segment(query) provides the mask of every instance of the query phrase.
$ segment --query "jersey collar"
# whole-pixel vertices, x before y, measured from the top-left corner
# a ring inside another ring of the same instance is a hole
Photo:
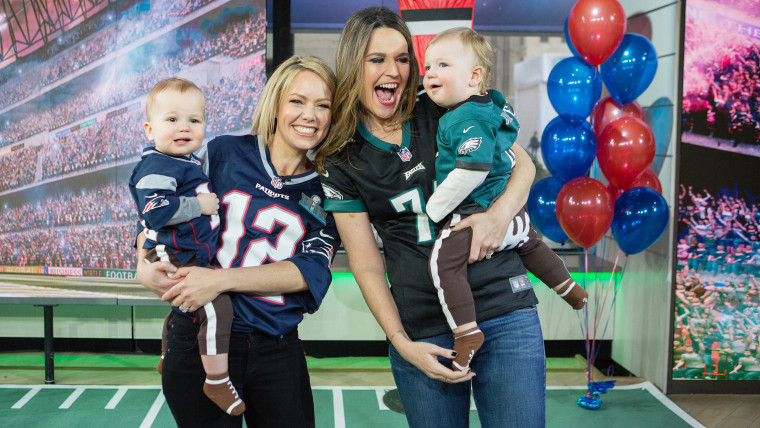
[[[489,93],[482,95],[477,94],[472,96],[450,108],[448,111],[453,110],[462,105],[466,103],[472,102],[482,104],[487,104],[493,101]]]
[[[262,163],[270,179],[276,179],[282,182],[283,185],[299,184],[310,180],[317,176],[316,170],[312,169],[302,174],[289,176],[279,176],[271,162],[270,155],[267,145],[261,140],[257,139],[259,153],[262,160]]]
[[[370,132],[366,127],[363,122],[359,122],[358,129],[359,134],[368,142],[379,149],[387,152],[396,153],[401,149],[410,147],[411,137],[409,123],[405,121],[402,125],[402,141],[400,147],[393,144],[391,144],[379,139],[370,133]]]
[[[182,161],[196,164],[200,163],[196,160],[194,160],[192,154],[184,155],[173,155],[164,153],[159,150],[154,146],[150,146],[143,149],[142,157],[153,154],[165,156],[171,158]]]

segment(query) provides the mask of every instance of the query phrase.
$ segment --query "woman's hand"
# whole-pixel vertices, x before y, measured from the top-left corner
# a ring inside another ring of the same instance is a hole
[[[146,261],[147,249],[143,248],[144,243],[146,239],[144,233],[140,232],[136,238],[137,258],[136,274],[139,282],[145,287],[160,297],[170,288],[178,282],[176,278],[171,278],[170,276],[178,269],[169,262],[156,262],[150,263]]]
[[[168,290],[179,282],[176,278],[168,276],[177,271],[177,268],[168,262],[159,262],[147,263],[141,260],[137,265],[136,273],[139,281],[142,285],[160,297]]]
[[[214,299],[225,290],[221,288],[223,271],[200,267],[184,267],[177,270],[173,277],[177,277],[178,282],[162,295],[161,300],[170,302],[172,306],[178,307],[182,310],[187,307],[190,312],[195,311]]]
[[[515,216],[526,203],[535,174],[535,167],[529,155],[519,145],[514,144],[512,148],[516,158],[515,165],[507,182],[505,191],[495,200],[486,212],[472,215],[461,221],[451,229],[455,231],[468,227],[472,227],[473,235],[469,260],[470,263],[483,259],[502,246],[503,240]]]
[[[394,346],[405,360],[412,364],[429,377],[447,383],[458,383],[471,380],[476,374],[468,370],[469,371],[453,371],[440,363],[437,358],[439,356],[450,359],[453,359],[453,350],[447,349],[425,342],[416,342],[412,341],[404,334],[397,334]]]
[[[451,231],[457,231],[468,227],[472,228],[472,236],[469,263],[473,263],[493,254],[494,251],[501,247],[511,221],[507,222],[502,218],[493,218],[493,212],[487,211],[482,213],[473,214],[462,220],[453,227]]]

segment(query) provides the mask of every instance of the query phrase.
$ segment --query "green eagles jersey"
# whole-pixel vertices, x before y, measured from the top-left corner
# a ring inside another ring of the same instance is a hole
[[[436,181],[441,184],[454,168],[479,171],[490,171],[483,183],[475,189],[471,193],[459,206],[476,204],[486,209],[503,191],[514,164],[514,154],[510,149],[517,137],[519,125],[510,106],[506,104],[503,108],[496,106],[489,95],[475,95],[462,102],[441,117],[437,134],[438,156],[436,160]]]
[[[418,99],[413,119],[404,124],[403,141],[400,147],[375,139],[362,125],[339,153],[325,160],[327,175],[322,177],[326,210],[338,212],[368,212],[372,223],[382,240],[387,273],[404,328],[411,338],[417,339],[450,332],[428,273],[428,257],[436,235],[435,226],[425,213],[425,203],[432,193],[435,177],[436,133],[441,112],[423,92]],[[476,305],[477,319],[481,321],[538,303],[530,286],[516,286],[509,280],[525,274],[525,269],[514,251],[497,252],[491,259],[469,265],[468,275]]]

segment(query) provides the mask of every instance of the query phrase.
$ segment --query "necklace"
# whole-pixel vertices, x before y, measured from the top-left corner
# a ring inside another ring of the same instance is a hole
[[[398,122],[394,122],[387,126],[381,124],[377,129],[372,123],[369,129],[370,133],[376,137],[381,140],[388,140],[393,139],[396,135],[402,128],[401,124],[397,121]],[[387,130],[388,127],[391,130]]]

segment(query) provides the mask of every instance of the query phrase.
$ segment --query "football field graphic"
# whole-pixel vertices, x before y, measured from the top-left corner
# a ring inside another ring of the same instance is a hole
[[[117,426],[122,427],[171,427],[175,424],[158,385],[113,386],[93,385],[0,385],[0,419],[2,426],[17,427],[55,426],[66,427],[86,426],[91,427]],[[611,420],[615,420],[628,427],[650,428],[654,426],[683,427],[702,427],[699,423],[674,404],[649,382],[615,388],[604,395],[604,405],[597,411],[589,411],[576,406],[575,401],[585,390],[586,386],[568,387],[547,387],[547,427],[601,426]],[[362,386],[315,386],[313,390],[317,427],[339,428],[348,427],[407,427],[405,416],[397,411],[398,401],[395,388],[391,386],[372,387]],[[480,427],[475,404],[471,402],[470,427]]]

